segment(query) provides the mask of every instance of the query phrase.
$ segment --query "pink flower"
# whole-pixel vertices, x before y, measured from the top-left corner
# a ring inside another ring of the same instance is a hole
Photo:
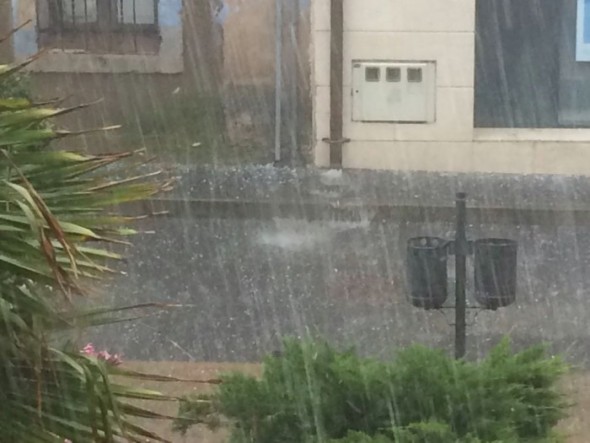
[[[72,443],[72,441],[71,440],[66,438],[65,440],[64,438],[64,443]]]
[[[82,350],[81,352],[86,355],[89,356],[95,356],[96,354],[96,352],[94,346],[93,347],[92,343],[88,343]]]
[[[108,351],[104,350],[102,351],[101,351],[97,354],[97,358],[102,360],[107,361],[111,358],[111,354]]]
[[[97,353],[94,347],[90,342],[80,352],[83,354],[90,357],[94,357],[100,360],[102,360],[113,366],[118,366],[123,363],[119,354],[111,354],[107,351],[103,350]]]
[[[113,366],[118,366],[122,364],[122,360],[119,355],[120,354],[112,354],[108,360],[107,358],[107,363],[111,364]]]

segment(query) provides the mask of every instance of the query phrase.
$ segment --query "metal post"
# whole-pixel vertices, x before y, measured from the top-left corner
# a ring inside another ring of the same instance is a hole
[[[464,193],[457,193],[456,198],[456,237],[455,242],[456,286],[455,315],[455,357],[458,359],[464,358],[466,351],[466,260],[468,253],[468,243],[466,237],[466,201],[467,195]]]
[[[299,82],[300,78],[299,65],[299,35],[300,17],[299,0],[292,0],[291,23],[290,29],[291,31],[290,39],[291,45],[291,58],[292,82],[290,90],[291,95],[290,100],[291,109],[290,113],[291,125],[291,162],[293,163],[298,159],[299,145],[298,135],[299,127],[298,117],[299,97]]]
[[[281,140],[282,136],[281,132],[282,122],[282,116],[281,112],[283,88],[283,35],[282,31],[283,27],[283,0],[276,0],[275,3],[275,127],[274,156],[275,162],[279,162],[281,159]]]
[[[330,167],[337,169],[342,168],[343,158],[343,84],[343,60],[344,30],[343,26],[344,20],[344,7],[343,0],[331,0],[331,42],[330,65]]]

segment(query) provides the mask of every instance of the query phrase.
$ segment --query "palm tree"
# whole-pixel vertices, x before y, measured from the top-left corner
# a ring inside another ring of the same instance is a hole
[[[108,243],[121,242],[134,232],[127,227],[132,219],[111,212],[114,206],[147,198],[167,188],[170,184],[154,178],[158,173],[142,173],[144,161],[137,160],[133,153],[95,155],[48,149],[48,144],[54,140],[77,135],[40,123],[77,109],[58,108],[56,103],[35,104],[25,98],[2,98],[0,104],[0,442],[73,442],[162,441],[158,436],[134,423],[135,417],[152,418],[157,415],[134,404],[135,399],[166,399],[160,394],[132,387],[133,381],[123,385],[119,380],[140,375],[121,369],[115,357],[95,353],[90,348],[83,352],[63,339],[75,328],[121,320],[113,316],[132,308],[83,310],[77,300],[84,297],[89,287],[104,276],[114,272],[109,263],[121,257],[107,247]],[[23,68],[25,64],[0,66],[0,91],[11,76]]]

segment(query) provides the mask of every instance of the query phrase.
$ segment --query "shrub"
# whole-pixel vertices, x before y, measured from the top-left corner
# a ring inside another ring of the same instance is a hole
[[[228,374],[214,394],[206,397],[186,398],[181,403],[176,429],[184,433],[193,423],[228,421],[234,442],[270,443],[280,441],[286,443],[303,443],[325,441],[344,443],[427,442],[460,442],[464,443],[542,441],[551,437],[553,428],[564,415],[566,404],[554,385],[566,368],[559,358],[547,358],[544,347],[536,346],[520,353],[512,353],[507,339],[496,347],[484,361],[477,363],[453,360],[442,352],[421,347],[413,347],[400,352],[393,361],[386,362],[360,357],[352,350],[338,352],[327,344],[287,340],[281,356],[265,358],[263,376],[259,379],[239,374]]]
[[[0,65],[0,227],[2,239],[0,253],[0,442],[64,443],[139,441],[149,437],[152,441],[166,441],[138,424],[138,419],[162,417],[136,404],[135,400],[169,400],[164,395],[134,386],[147,377],[119,367],[119,358],[102,351],[96,354],[90,345],[81,353],[77,346],[63,342],[84,327],[109,324],[123,320],[135,307],[105,308],[88,306],[89,284],[116,273],[110,266],[121,256],[111,250],[109,243],[122,242],[134,232],[128,226],[132,218],[111,212],[114,206],[148,198],[167,187],[167,182],[153,179],[157,174],[141,173],[142,162],[128,161],[133,153],[95,155],[47,149],[50,142],[75,135],[47,125],[49,119],[77,109],[55,108],[52,103],[36,104],[25,97],[26,86],[17,77],[24,65]]]
[[[31,84],[29,74],[18,71],[9,75],[2,79],[2,83],[0,89],[0,99],[31,99]]]
[[[159,155],[176,156],[183,155],[183,159],[189,158],[193,161],[209,160],[218,154],[223,156],[223,150],[227,150],[228,141],[226,137],[225,119],[222,100],[216,96],[204,96],[196,94],[185,95],[179,94],[163,100],[154,108],[150,107],[140,108],[126,117],[126,121],[122,122],[124,128],[122,142],[134,148],[142,145]]]

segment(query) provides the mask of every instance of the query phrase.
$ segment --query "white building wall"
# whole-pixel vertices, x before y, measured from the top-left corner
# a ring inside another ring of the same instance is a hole
[[[352,140],[343,146],[343,167],[352,168],[476,172],[590,174],[590,129],[474,129],[475,7],[475,0],[343,0],[345,9],[344,38],[344,137]],[[352,60],[435,61],[437,66],[436,121],[431,124],[364,123],[352,121],[351,96]],[[313,90],[315,149],[315,164],[324,167],[329,166],[329,145],[321,140],[329,137],[330,93],[330,0],[314,0],[312,12],[313,40]]]

